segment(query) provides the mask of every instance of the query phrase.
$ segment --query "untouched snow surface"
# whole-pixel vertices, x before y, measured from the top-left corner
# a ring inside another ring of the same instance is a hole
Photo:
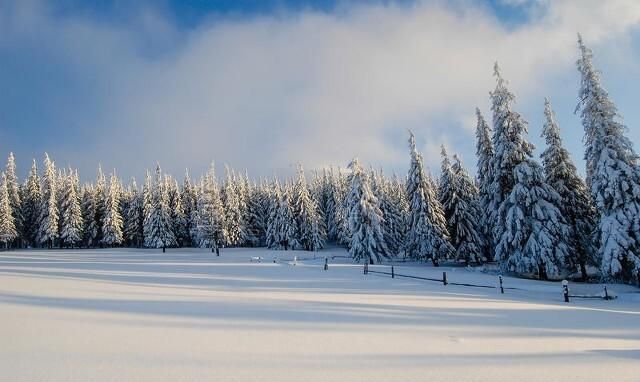
[[[307,260],[314,254],[253,249],[225,249],[219,258],[204,250],[112,250],[34,251],[0,252],[0,380],[5,381],[333,381],[494,381],[640,381],[640,293],[631,286],[610,286],[618,300],[577,300],[563,304],[559,284],[505,278],[505,286],[521,288],[501,295],[494,289],[472,288],[362,273],[362,267],[341,259],[330,260],[329,271],[322,271],[323,259]],[[412,264],[398,266],[397,272],[439,278],[445,269],[450,281],[494,285],[497,277],[463,269],[439,268]],[[572,293],[600,293],[602,285],[572,286]],[[347,255],[342,249],[318,252],[317,256]],[[295,267],[290,261],[296,253],[302,259]],[[249,261],[256,255],[265,258],[261,264]]]

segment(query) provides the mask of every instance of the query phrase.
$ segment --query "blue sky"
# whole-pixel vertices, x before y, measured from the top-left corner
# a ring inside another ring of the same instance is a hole
[[[640,22],[640,4],[633,0],[597,1],[494,0],[490,1],[271,1],[221,0],[97,1],[0,0],[0,156],[15,152],[21,176],[27,171],[32,157],[40,161],[46,150],[60,167],[78,167],[84,179],[91,179],[99,162],[108,171],[114,167],[122,177],[139,176],[157,161],[179,178],[187,167],[197,177],[214,159],[220,170],[225,163],[258,177],[290,173],[298,161],[308,169],[347,164],[354,155],[375,167],[403,174],[407,169],[406,129],[413,129],[430,168],[438,173],[440,143],[460,154],[469,168],[474,171],[474,109],[479,106],[489,121],[488,92],[493,88],[492,63],[498,59],[518,101],[516,107],[530,123],[529,136],[540,152],[543,97],[550,96],[558,117],[566,144],[582,171],[582,131],[578,117],[573,114],[578,89],[576,34],[580,31],[594,51],[596,64],[603,71],[603,82],[621,111],[633,142],[640,141],[640,111],[636,110],[635,84],[640,80],[638,26]]]

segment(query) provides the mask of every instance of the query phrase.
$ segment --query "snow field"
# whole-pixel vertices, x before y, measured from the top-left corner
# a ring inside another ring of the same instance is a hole
[[[341,259],[330,260],[328,272],[322,270],[324,256],[347,255],[341,248],[318,252],[316,261],[311,253],[257,249],[225,249],[219,258],[204,250],[143,250],[117,249],[109,250],[41,251],[0,252],[0,380],[15,381],[307,381],[564,381],[578,378],[582,381],[637,381],[640,375],[640,293],[631,286],[609,286],[619,297],[616,301],[578,300],[563,304],[559,284],[505,277],[505,286],[521,288],[501,295],[492,289],[459,287],[432,282],[362,274],[362,267]],[[494,284],[497,277],[463,269],[398,264],[397,272],[437,278],[446,269],[449,281]],[[570,287],[589,293],[601,290],[601,285],[575,286]],[[260,264],[249,260],[257,255],[265,258]],[[302,259],[293,267],[293,255]]]

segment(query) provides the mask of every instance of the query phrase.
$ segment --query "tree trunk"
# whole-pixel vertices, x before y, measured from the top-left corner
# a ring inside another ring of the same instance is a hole
[[[588,280],[588,276],[586,266],[584,259],[580,259],[580,263],[579,263],[581,270],[581,277],[583,282],[585,282]]]

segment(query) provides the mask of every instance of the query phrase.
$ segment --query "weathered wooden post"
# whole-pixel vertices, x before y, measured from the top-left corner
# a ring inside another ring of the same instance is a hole
[[[503,280],[502,275],[497,276],[499,277],[499,285],[501,294],[504,294]]]
[[[368,263],[366,262],[365,261],[363,271],[366,276],[368,273]]]
[[[443,271],[443,284],[446,286],[448,283],[447,278],[446,271]]]
[[[325,257],[324,268],[325,271],[329,270],[328,269],[328,259],[329,258]]]
[[[394,278],[395,278],[394,266],[391,266],[391,277]]]
[[[609,300],[611,299],[608,293],[607,287],[608,286],[604,285],[604,298],[605,300]]]
[[[569,301],[569,293],[568,282],[567,280],[563,280],[562,283],[563,291],[564,301],[568,303]]]

